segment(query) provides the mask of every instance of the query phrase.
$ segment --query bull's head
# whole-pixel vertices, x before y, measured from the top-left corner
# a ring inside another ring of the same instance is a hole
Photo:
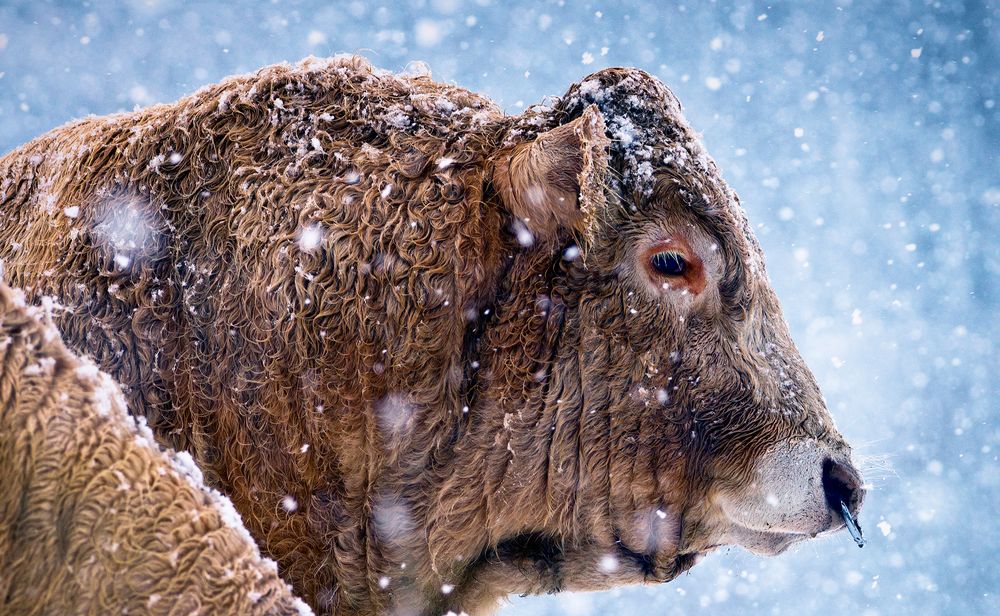
[[[841,502],[856,514],[863,500],[860,475],[850,462],[850,448],[834,426],[816,383],[792,341],[764,267],[762,252],[739,204],[684,119],[677,99],[658,80],[638,70],[608,69],[575,85],[552,107],[527,113],[510,144],[493,159],[492,183],[516,233],[525,235],[526,253],[560,255],[541,275],[550,277],[545,309],[560,310],[543,397],[551,412],[553,441],[547,449],[549,512],[561,550],[579,549],[576,558],[563,554],[559,588],[593,589],[637,581],[671,579],[716,545],[735,544],[761,554],[778,554],[795,542],[844,527]],[[557,470],[574,475],[573,484],[559,492]]]

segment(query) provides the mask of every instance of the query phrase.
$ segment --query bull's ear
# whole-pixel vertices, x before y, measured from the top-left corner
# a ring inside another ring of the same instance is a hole
[[[560,229],[570,229],[586,236],[600,211],[605,205],[604,186],[606,182],[608,140],[603,119],[596,105],[591,105],[576,119],[539,135],[534,140],[500,152],[494,159],[492,173],[493,182],[506,209],[516,220],[516,226],[522,225],[536,238],[543,241],[555,240]]]

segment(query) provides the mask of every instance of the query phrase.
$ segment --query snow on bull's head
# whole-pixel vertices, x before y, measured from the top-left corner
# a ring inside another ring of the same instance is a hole
[[[531,238],[529,251],[564,251],[555,286],[577,299],[567,305],[564,330],[554,357],[576,362],[577,381],[562,377],[559,411],[581,415],[577,448],[591,485],[603,481],[607,492],[582,533],[600,544],[606,559],[575,578],[564,572],[563,588],[596,588],[632,581],[670,579],[719,544],[737,544],[761,554],[777,554],[797,541],[844,527],[841,501],[856,515],[863,498],[860,475],[850,461],[850,448],[834,427],[814,378],[793,343],[764,268],[763,255],[736,197],[684,119],[679,102],[657,79],[635,69],[607,69],[576,84],[550,107],[527,114],[508,147],[494,159],[492,180],[517,234]],[[574,397],[583,401],[569,412],[565,400]],[[624,573],[623,558],[640,577]],[[530,140],[517,139],[518,131],[531,131]]]

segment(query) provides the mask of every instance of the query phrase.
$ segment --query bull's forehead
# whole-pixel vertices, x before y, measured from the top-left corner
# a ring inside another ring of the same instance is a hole
[[[641,70],[632,68],[609,68],[595,73],[572,85],[556,106],[557,110],[573,118],[589,105],[596,105],[603,116],[611,142],[610,150],[611,166],[619,173],[609,178],[609,184],[621,196],[634,196],[640,207],[663,207],[663,200],[656,198],[668,193],[692,209],[718,233],[727,236],[731,247],[740,253],[749,274],[762,270],[762,260],[759,246],[736,195],[723,179],[717,166],[684,116],[680,101],[659,79]]]
[[[705,151],[684,117],[680,102],[664,84],[654,77],[638,69],[610,68],[593,74],[572,86],[562,100],[562,105],[569,115],[574,116],[593,103],[600,109],[611,139],[611,157],[621,171],[626,190],[652,194],[655,170],[665,167],[699,180],[716,180],[722,185],[714,163]]]

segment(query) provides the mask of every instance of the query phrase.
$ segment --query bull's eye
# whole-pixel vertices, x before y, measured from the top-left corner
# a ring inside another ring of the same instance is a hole
[[[659,273],[666,276],[680,276],[684,274],[687,268],[687,263],[683,256],[679,253],[671,251],[662,251],[654,254],[651,258],[651,266]]]

